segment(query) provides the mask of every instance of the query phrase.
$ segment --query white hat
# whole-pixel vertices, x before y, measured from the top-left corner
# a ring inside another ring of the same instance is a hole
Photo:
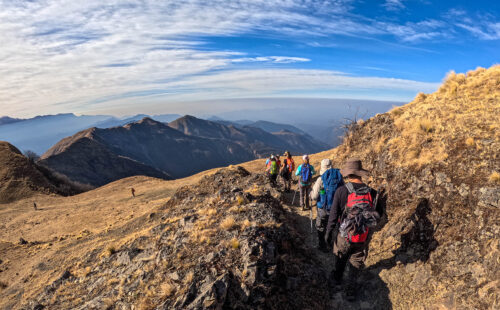
[[[306,154],[307,155],[303,155],[302,159],[304,160],[308,160],[309,158],[310,157]]]
[[[272,159],[275,159],[275,156],[273,155],[272,154],[270,158]]]
[[[331,161],[330,159],[323,159],[321,162],[320,175],[321,175],[328,170],[332,168]]]

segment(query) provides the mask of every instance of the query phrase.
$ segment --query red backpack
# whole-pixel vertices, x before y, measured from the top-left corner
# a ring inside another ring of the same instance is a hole
[[[366,185],[355,190],[352,183],[346,183],[346,187],[349,193],[346,206],[341,219],[340,231],[341,235],[353,243],[359,243],[363,242],[367,239],[369,228],[376,226],[379,216],[375,209],[372,197],[370,193],[371,189]]]

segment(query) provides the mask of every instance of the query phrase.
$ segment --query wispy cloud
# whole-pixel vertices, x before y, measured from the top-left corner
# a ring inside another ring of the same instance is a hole
[[[284,64],[287,63],[306,62],[310,61],[310,59],[301,57],[297,57],[277,56],[261,56],[259,57],[255,57],[237,58],[232,60],[232,62],[236,63],[245,62],[265,62],[280,63]]]
[[[386,0],[384,4],[382,5],[389,11],[397,11],[401,10],[405,8],[404,1],[405,0]]]
[[[262,1],[250,0],[231,1],[221,0],[160,1],[148,0],[103,1],[99,0],[73,1],[65,0],[23,1],[0,0],[0,97],[1,113],[14,115],[58,112],[62,109],[84,110],[88,103],[104,106],[121,98],[141,98],[149,96],[161,96],[166,100],[175,96],[211,96],[215,97],[267,95],[294,89],[355,89],[358,82],[365,88],[404,89],[415,92],[417,87],[430,88],[428,84],[410,81],[348,76],[339,72],[311,70],[283,70],[295,63],[314,63],[314,58],[299,57],[291,53],[250,53],[244,49],[212,48],[208,43],[212,37],[262,35],[282,37],[312,46],[324,46],[330,36],[366,37],[391,36],[404,43],[417,43],[424,40],[443,39],[450,35],[447,31],[449,24],[430,19],[412,23],[380,22],[354,13],[355,2],[347,0],[305,0],[301,1],[271,0]],[[457,26],[487,41],[499,37],[499,24],[491,22],[487,25],[460,24]],[[239,71],[242,62],[255,66],[255,70]],[[404,7],[403,1],[386,1],[395,7]],[[263,72],[260,67],[265,63],[269,70]]]

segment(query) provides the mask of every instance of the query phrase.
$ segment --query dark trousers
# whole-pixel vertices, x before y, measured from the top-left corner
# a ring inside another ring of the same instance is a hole
[[[269,178],[272,184],[274,185],[276,184],[277,176],[279,175],[275,174],[269,174]]]
[[[347,289],[354,288],[356,285],[356,280],[360,270],[364,267],[364,263],[367,255],[367,242],[361,243],[351,243],[339,234],[334,244],[334,264],[333,277],[339,282],[341,281],[345,270],[347,266]]]
[[[310,185],[302,185],[301,183],[300,188],[300,206],[302,206],[304,208],[308,209],[310,208],[309,201]]]
[[[284,189],[285,191],[289,191],[291,187],[291,172],[287,171],[283,173],[282,172],[282,176],[281,174],[284,184]]]
[[[317,208],[316,226],[318,237],[318,242],[320,247],[324,247],[326,248],[325,236],[327,224],[328,223],[329,213],[326,209],[322,208],[324,209]]]

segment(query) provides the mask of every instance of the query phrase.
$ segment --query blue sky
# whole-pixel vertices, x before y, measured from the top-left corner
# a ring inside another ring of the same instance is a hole
[[[0,0],[0,115],[26,117],[41,114],[68,112],[92,114],[105,113],[120,115],[139,113],[198,113],[219,112],[226,109],[247,109],[239,99],[248,98],[272,102],[273,98],[302,98],[306,101],[316,98],[344,98],[409,102],[418,91],[433,92],[448,71],[466,72],[479,66],[488,67],[499,62],[500,38],[500,1],[438,1],[416,0],[354,1],[346,0],[242,0],[238,1],[214,0],[155,1],[150,0],[102,1],[93,0],[81,1],[58,0],[16,1]],[[219,100],[227,105],[213,104]]]

